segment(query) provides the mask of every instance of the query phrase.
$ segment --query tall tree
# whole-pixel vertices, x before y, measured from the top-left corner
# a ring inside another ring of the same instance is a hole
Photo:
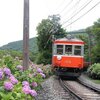
[[[94,21],[94,25],[86,29],[91,33],[90,35],[94,36],[92,37],[92,41],[91,41],[93,46],[92,47],[92,56],[91,54],[92,58],[93,63],[97,62],[95,63],[100,62],[100,52],[99,54],[100,50],[100,17],[95,23]]]
[[[66,33],[64,29],[62,28],[61,27],[60,22],[59,24],[60,19],[59,15],[51,15],[53,16],[49,16],[47,19],[43,19],[39,25],[37,27],[37,35],[38,35],[37,39],[37,43],[39,51],[38,61],[39,63],[43,63],[46,64],[51,63],[52,53],[52,35],[53,35],[57,36],[61,34],[64,35]]]

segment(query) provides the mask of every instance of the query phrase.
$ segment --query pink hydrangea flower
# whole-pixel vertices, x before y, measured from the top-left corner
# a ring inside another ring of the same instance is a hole
[[[36,64],[32,64],[31,66],[32,68],[36,68],[37,67]]]
[[[21,71],[23,71],[23,66],[19,65],[17,65],[16,68]]]
[[[39,73],[43,73],[42,69],[41,68],[37,68],[37,72]]]
[[[3,70],[6,75],[10,76],[11,72],[10,69],[5,67]]]
[[[18,82],[18,81],[12,74],[9,78],[12,84],[17,84]]]
[[[0,80],[2,80],[3,76],[3,72],[1,70],[0,72]]]
[[[1,67],[0,70],[1,73],[3,71]]]
[[[5,82],[4,84],[4,88],[7,90],[12,90],[14,86],[13,85],[11,82]]]
[[[44,79],[46,77],[45,74],[41,73],[39,73]]]
[[[34,90],[30,90],[30,94],[34,97],[37,96],[37,92]]]
[[[31,84],[33,87],[37,87],[37,83],[36,82],[32,82]]]
[[[31,89],[29,86],[24,86],[22,89],[22,90],[25,94],[29,94]]]
[[[27,81],[23,81],[22,84],[24,86],[29,86],[29,82]]]

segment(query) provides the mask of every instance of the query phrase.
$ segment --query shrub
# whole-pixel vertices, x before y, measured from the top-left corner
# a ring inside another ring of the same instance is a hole
[[[87,71],[89,76],[94,79],[100,79],[100,63],[96,63],[92,65],[88,68],[88,70]]]
[[[6,59],[2,59],[2,61],[1,62],[5,65],[1,66],[0,71],[0,100],[25,100],[25,97],[28,100],[34,100],[34,98],[37,94],[37,92],[36,91],[40,89],[40,82],[44,81],[43,80],[44,77],[45,79],[45,75],[42,70],[43,69],[41,69],[36,66],[32,64],[30,65],[29,69],[28,69],[25,71],[23,71],[23,66],[17,64],[20,64],[10,56],[4,57]]]

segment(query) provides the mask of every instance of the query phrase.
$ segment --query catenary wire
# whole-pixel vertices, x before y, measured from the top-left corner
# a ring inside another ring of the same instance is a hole
[[[74,23],[83,17],[96,7],[96,6],[100,4],[100,0],[99,2],[95,4],[95,5],[82,15],[72,22],[64,27],[65,28]]]
[[[66,11],[67,13],[63,14],[64,17],[66,14],[68,14],[68,12],[71,12],[75,7],[76,6],[80,3],[81,0],[78,0],[73,6]]]
[[[67,5],[59,12],[61,14],[68,6],[69,8],[69,5],[74,1],[72,0],[70,1],[69,1]]]
[[[72,17],[73,18],[77,15],[85,8],[94,0],[91,0],[78,11],[71,17],[66,21],[61,24],[63,25],[70,21],[71,19],[72,21]]]
[[[64,0],[57,6],[56,10],[62,6],[66,0]]]

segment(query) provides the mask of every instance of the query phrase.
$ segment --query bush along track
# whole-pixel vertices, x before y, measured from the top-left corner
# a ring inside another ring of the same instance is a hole
[[[6,56],[8,57],[4,57],[1,61],[2,65],[0,65],[0,100],[16,100],[20,99],[21,100],[25,100],[25,97],[28,100],[34,100],[35,98],[36,95],[37,97],[37,92],[40,88],[40,84],[44,79],[46,77],[44,73],[43,74],[43,70],[36,65],[32,63],[30,65],[28,70],[24,71],[23,72],[23,67],[24,66],[20,65],[20,61],[15,59],[14,58],[14,62],[13,59],[10,57],[12,56]]]
[[[88,74],[91,78],[100,80],[100,63],[97,63],[93,64],[89,67],[87,72]]]

